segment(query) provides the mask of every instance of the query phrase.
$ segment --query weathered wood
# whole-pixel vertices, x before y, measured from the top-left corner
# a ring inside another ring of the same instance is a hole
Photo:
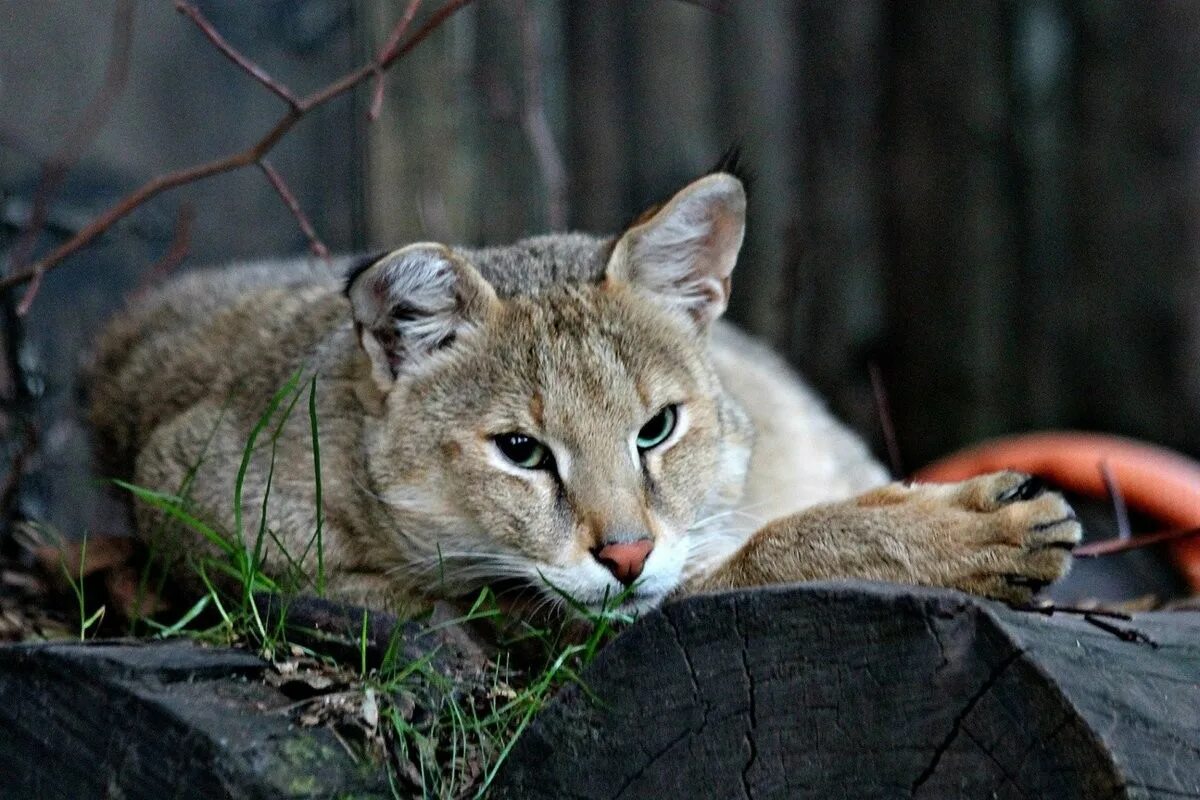
[[[351,756],[329,730],[298,728],[291,723],[304,701],[325,694],[321,689],[304,689],[304,680],[263,680],[274,667],[245,651],[206,648],[180,639],[169,643],[124,642],[60,643],[0,648],[0,769],[0,797],[80,798],[110,796],[118,789],[123,797],[391,797],[383,765]],[[456,610],[439,604],[425,622],[402,621],[393,615],[311,597],[255,596],[267,630],[275,630],[286,614],[286,640],[348,664],[378,668],[387,657],[399,664],[418,663],[460,686],[476,682],[488,667],[488,655],[472,633],[458,623]],[[300,683],[300,697],[288,686]]]
[[[364,651],[368,668],[378,668],[388,654],[398,663],[426,660],[432,669],[446,676],[483,673],[492,650],[466,626],[458,623],[460,610],[445,603],[436,605],[426,621],[403,620],[392,614],[307,596],[282,599],[276,595],[261,594],[254,598],[268,629],[274,629],[282,614],[286,622],[286,638],[288,642],[305,646],[344,663],[358,663]]]
[[[0,648],[0,730],[4,731],[0,754],[0,798],[84,798],[231,798],[388,797],[387,782],[380,770],[358,766],[327,729],[297,729],[283,710],[292,700],[259,680],[269,665],[254,656],[236,651],[206,649],[183,640],[156,645],[137,643],[24,645]]]
[[[566,690],[516,745],[503,778],[501,796],[526,798],[793,797],[1200,797],[1200,614],[1144,614],[1131,621],[1099,620],[1117,631],[1138,631],[1153,641],[1128,641],[1078,616],[1060,613],[1047,617],[956,594],[865,584],[817,584],[693,598],[651,614],[610,646],[583,677],[598,704],[580,690]]]
[[[1200,797],[1200,613],[1141,614],[1132,620],[1025,612],[958,594],[872,584],[829,583],[697,597],[654,611],[613,643],[583,675],[588,690],[566,689],[516,744],[498,784],[497,796],[523,798],[749,797]],[[11,797],[256,797],[376,796],[387,786],[382,766],[355,765],[328,731],[295,729],[281,711],[291,700],[260,680],[268,666],[250,655],[175,642],[160,644],[57,644],[0,648],[0,798]],[[381,615],[368,619],[368,638],[375,653],[399,630],[405,657],[420,657],[453,641],[422,640],[423,630]],[[318,602],[291,609],[310,628],[346,639],[361,628],[361,611]],[[439,652],[435,669],[453,672],[456,660]]]

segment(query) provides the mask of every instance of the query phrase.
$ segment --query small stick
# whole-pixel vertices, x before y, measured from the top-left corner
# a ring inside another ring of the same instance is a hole
[[[175,227],[170,245],[164,255],[147,270],[131,294],[135,298],[141,296],[157,281],[174,270],[187,256],[190,250],[191,226],[195,216],[193,208],[190,203],[184,203],[180,207],[176,217]]]
[[[259,161],[260,167],[285,204],[296,219],[301,230],[308,239],[311,251],[318,257],[329,259],[329,250],[317,235],[310,221],[304,213],[298,201],[287,185],[283,177],[265,158]]]
[[[1072,552],[1073,556],[1083,558],[1088,558],[1108,555],[1166,542],[1200,535],[1200,528],[1188,528],[1141,535],[1127,539],[1111,539],[1089,543],[1075,547]]]
[[[410,0],[401,19],[393,29],[376,59],[376,68],[373,73],[375,82],[374,92],[368,116],[371,122],[377,121],[381,114],[384,95],[385,81],[383,64],[398,47],[401,39],[406,32],[423,0]]]
[[[1117,539],[1122,540],[1129,540],[1131,536],[1131,529],[1127,507],[1118,483],[1106,460],[1101,460],[1098,465],[1108,494],[1113,507],[1113,515],[1117,530]]]
[[[1047,603],[1043,605],[1010,605],[1014,610],[1051,616],[1055,613],[1060,613],[1086,616],[1087,615],[1117,619],[1124,621],[1132,621],[1133,617],[1125,612],[1057,605],[1053,603]]]
[[[889,401],[881,371],[876,362],[872,361],[867,364],[872,386],[877,413],[886,445],[893,476],[898,479],[903,478],[906,474],[904,470]]]
[[[1126,642],[1147,644],[1153,648],[1158,649],[1159,644],[1142,632],[1135,629],[1125,628],[1107,622],[1092,615],[1084,615],[1084,621],[1098,628],[1114,635]]]
[[[10,271],[16,272],[21,270],[32,253],[47,222],[51,198],[88,145],[92,142],[106,122],[127,81],[129,67],[135,6],[133,0],[120,0],[114,13],[112,42],[102,85],[57,150],[43,165],[34,195],[29,219],[15,246],[10,261]],[[40,288],[44,269],[33,271],[30,285],[16,310],[18,316],[25,316]]]
[[[175,4],[175,10],[188,17],[223,55],[238,67],[256,80],[269,91],[279,97],[293,110],[299,110],[300,103],[296,96],[283,84],[273,78],[262,68],[234,48],[203,15],[197,7],[189,3],[178,0]]]
[[[245,149],[226,156],[155,176],[136,189],[119,199],[70,238],[32,265],[0,278],[0,291],[32,280],[40,273],[56,268],[72,255],[89,245],[116,223],[158,195],[168,190],[259,163],[279,142],[301,118],[316,108],[351,90],[375,74],[377,70],[386,70],[422,42],[448,18],[474,0],[446,0],[419,29],[385,57],[347,73],[321,89],[297,101],[257,142]]]

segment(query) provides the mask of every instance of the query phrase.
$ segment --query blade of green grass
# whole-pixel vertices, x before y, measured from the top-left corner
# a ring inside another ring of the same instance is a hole
[[[298,369],[270,399],[265,410],[253,426],[245,444],[235,481],[234,498],[235,529],[243,548],[245,547],[242,520],[242,498],[245,479],[258,437],[267,426],[286,396],[296,391],[301,374]]]
[[[169,626],[160,625],[152,620],[145,620],[146,624],[158,630],[157,638],[166,638],[177,635],[209,606],[213,599],[211,595],[205,594],[176,622]]]
[[[114,484],[130,492],[140,500],[159,510],[200,534],[212,544],[231,556],[236,555],[237,549],[224,535],[189,513],[183,508],[181,499],[175,496],[141,487],[115,478]]]
[[[318,596],[323,597],[325,593],[325,582],[323,536],[324,512],[319,435],[316,405],[316,375],[314,374],[310,386],[308,405],[314,474],[316,513],[316,526],[314,537],[316,542],[317,564],[316,592]]]

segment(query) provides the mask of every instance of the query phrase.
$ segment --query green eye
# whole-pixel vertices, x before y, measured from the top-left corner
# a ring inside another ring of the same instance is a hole
[[[637,436],[636,443],[639,450],[649,450],[663,443],[671,434],[675,428],[677,419],[677,411],[675,405],[668,405],[663,408],[640,429]]]
[[[525,469],[533,470],[550,468],[553,463],[553,458],[548,448],[537,440],[524,434],[514,432],[499,435],[494,438],[494,442],[503,455],[514,464]]]

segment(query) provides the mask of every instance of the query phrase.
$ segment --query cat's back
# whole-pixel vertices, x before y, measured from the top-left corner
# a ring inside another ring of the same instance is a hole
[[[119,470],[135,454],[146,436],[162,423],[207,398],[240,394],[269,397],[293,370],[302,355],[343,321],[346,303],[340,293],[341,277],[351,260],[294,259],[196,270],[131,301],[104,329],[87,370],[92,422],[102,440],[100,451],[111,456]]]

